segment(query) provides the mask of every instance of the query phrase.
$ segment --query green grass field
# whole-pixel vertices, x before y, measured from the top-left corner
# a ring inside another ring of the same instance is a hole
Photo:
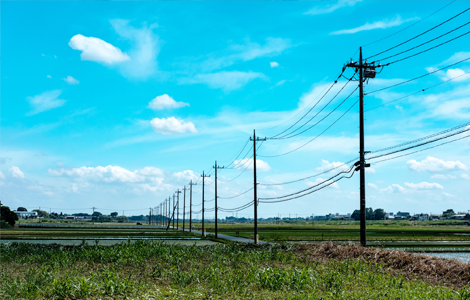
[[[170,245],[165,242],[142,241],[105,247],[93,246],[65,247],[57,245],[6,244],[0,245],[0,258],[2,265],[0,272],[0,299],[219,299],[470,299],[470,292],[466,286],[442,286],[417,278],[409,280],[398,271],[390,270],[380,263],[370,263],[362,259],[312,260],[309,255],[296,248],[281,246],[263,246],[232,244],[201,247]]]

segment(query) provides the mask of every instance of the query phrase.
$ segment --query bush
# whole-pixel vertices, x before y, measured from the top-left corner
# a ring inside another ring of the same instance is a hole
[[[2,220],[8,223],[9,225],[14,226],[16,220],[18,220],[18,216],[15,212],[11,211],[9,207],[8,206],[5,206],[1,207],[1,220]]]
[[[10,229],[14,227],[10,225],[10,224],[3,220],[0,220],[0,228],[5,229]]]

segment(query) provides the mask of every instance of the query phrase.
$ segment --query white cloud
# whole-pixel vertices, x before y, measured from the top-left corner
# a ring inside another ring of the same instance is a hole
[[[45,76],[50,79],[52,79],[52,76],[50,75]]]
[[[408,161],[407,164],[411,170],[418,172],[440,172],[444,171],[463,170],[468,170],[468,167],[459,161],[447,161],[429,156],[420,162],[413,160]]]
[[[64,105],[66,101],[62,99],[58,99],[59,95],[61,94],[61,90],[53,90],[51,91],[47,91],[35,96],[31,97],[26,97],[32,108],[32,110],[26,115],[33,115],[55,108],[59,107]]]
[[[3,172],[0,171],[0,179],[5,179],[5,174],[4,176]]]
[[[317,178],[314,183],[307,181],[307,183],[310,187],[311,186],[319,184],[318,188],[324,185],[328,185],[329,183],[329,187],[336,189],[339,189],[339,184],[336,182],[330,181],[332,180],[328,180],[321,178]]]
[[[222,71],[217,73],[199,74],[195,75],[194,77],[182,80],[183,83],[194,84],[202,83],[207,85],[211,88],[216,89],[221,89],[226,92],[238,89],[244,86],[249,82],[255,79],[259,78],[263,79],[266,77],[261,73],[251,72],[229,71]]]
[[[443,195],[450,198],[454,198],[456,196],[445,192],[443,192]]]
[[[470,180],[470,176],[466,174],[462,174],[460,177],[464,179]]]
[[[451,175],[445,175],[441,174],[437,174],[430,177],[433,179],[442,179],[446,180],[447,179],[455,179],[458,177]]]
[[[247,168],[251,170],[255,169],[254,168],[253,163],[253,158],[244,158],[246,159],[236,160],[235,159],[234,164],[235,168],[239,169],[243,169]],[[268,163],[263,161],[257,158],[256,162],[257,166],[257,171],[269,171],[272,169],[271,168]]]
[[[26,188],[30,190],[39,191],[46,195],[51,196],[55,195],[54,194],[54,193],[48,190],[46,190],[43,186],[37,185],[33,185],[35,186],[27,186]]]
[[[270,62],[271,69],[272,68],[274,68],[279,66],[279,63],[275,62]]]
[[[79,81],[71,76],[68,76],[65,78],[62,79],[69,84],[74,85],[78,85],[79,83]]]
[[[175,101],[174,99],[167,94],[163,94],[165,95],[158,96],[152,100],[149,104],[149,108],[155,110],[161,110],[169,108],[179,108],[187,106],[189,106],[189,103]]]
[[[189,183],[190,180],[192,180],[194,184],[199,178],[199,175],[194,172],[195,171],[189,170],[185,170],[185,171],[173,173],[173,175],[176,179],[180,181],[184,181],[185,183]]]
[[[147,176],[158,176],[162,177],[164,174],[163,170],[160,169],[155,167],[144,167],[144,168],[138,171],[136,171],[137,174]]]
[[[153,24],[149,26],[145,25],[141,28],[135,28],[129,25],[129,21],[116,19],[111,21],[111,23],[114,29],[121,37],[130,41],[133,47],[129,52],[130,60],[122,64],[121,69],[122,76],[144,79],[154,74],[157,70],[157,57],[160,50],[158,36],[153,33],[153,29],[157,27],[157,25]]]
[[[405,189],[401,186],[397,184],[393,184],[388,187],[384,189],[380,189],[381,192],[392,193],[401,193],[405,192]]]
[[[323,160],[322,158],[321,165],[321,166],[316,168],[316,170],[321,171],[325,171],[331,169],[336,168],[338,168],[329,172],[336,172],[349,169],[349,167],[342,162],[331,162],[331,163],[326,160]]]
[[[336,4],[331,4],[319,7],[315,7],[306,12],[305,13],[305,14],[312,15],[317,15],[330,13],[344,7],[353,6],[357,3],[361,1],[362,0],[340,0],[335,3]]]
[[[72,49],[82,51],[81,55],[81,59],[91,61],[107,64],[109,65],[119,63],[130,60],[130,57],[125,53],[124,53],[118,48],[98,38],[92,37],[86,37],[80,34],[77,34],[71,38],[68,44]]]
[[[63,168],[58,170],[50,169],[49,168],[48,173],[54,176],[61,176],[76,177],[88,179],[91,179],[95,181],[114,182],[141,182],[145,180],[145,176],[138,174],[138,171],[132,172],[126,169],[119,166],[112,166],[111,165],[104,167],[100,166],[96,167],[84,167],[68,169]]]
[[[352,34],[363,31],[378,29],[384,29],[392,27],[398,26],[404,23],[418,19],[416,17],[414,18],[403,19],[399,16],[397,16],[397,17],[391,20],[378,21],[376,22],[371,23],[367,23],[361,26],[355,28],[337,31],[330,33],[334,35],[348,34]]]
[[[468,73],[461,69],[457,68],[453,69],[447,69],[446,74],[442,79],[445,80],[453,79],[453,81],[458,82],[465,81],[469,79],[470,77]]]
[[[377,185],[370,183],[368,183],[368,186],[373,189],[377,189],[376,190],[378,189]]]
[[[18,167],[14,166],[10,167],[8,170],[10,173],[11,171],[12,176],[16,178],[25,178],[24,174]]]
[[[433,183],[423,182],[415,184],[416,183],[411,183],[405,182],[405,186],[412,189],[443,189],[443,186],[437,183]]]
[[[78,187],[76,183],[72,183],[72,187],[71,188],[72,192],[76,193],[78,191]]]
[[[174,117],[167,118],[155,118],[150,121],[152,127],[155,133],[160,133],[166,135],[166,134],[189,133],[197,133],[195,126],[192,122],[186,122],[182,120],[179,120]]]
[[[376,172],[377,171],[373,168],[370,167],[366,168],[365,167],[365,172],[371,174],[375,174]]]

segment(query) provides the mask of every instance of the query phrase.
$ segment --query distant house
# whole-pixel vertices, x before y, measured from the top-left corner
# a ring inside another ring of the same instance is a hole
[[[33,218],[37,218],[38,216],[37,212],[18,211],[14,211],[18,216],[19,218],[24,219]]]
[[[451,218],[451,219],[462,220],[465,218],[466,214],[455,214],[457,215],[453,215]]]
[[[409,212],[399,212],[401,211],[397,212],[396,217],[407,218],[411,215],[410,214]]]

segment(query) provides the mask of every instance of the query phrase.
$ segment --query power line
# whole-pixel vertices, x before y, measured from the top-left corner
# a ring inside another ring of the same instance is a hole
[[[364,45],[362,46],[365,47],[371,45],[378,42],[386,39],[412,27],[428,18],[442,10],[448,6],[455,2],[455,0],[447,4],[443,7],[439,9],[431,14],[422,19],[394,33],[375,41]],[[377,55],[381,53],[379,53],[377,54],[369,57],[369,58]],[[397,47],[396,45],[395,47]]]
[[[253,187],[247,190],[242,193],[238,194],[234,196],[228,197],[219,197],[219,199],[232,199],[243,195],[252,190],[253,190]]]
[[[368,57],[365,59],[369,59],[371,58],[389,51],[400,46],[409,42],[433,30],[450,21],[461,15],[469,10],[470,10],[470,8],[467,9],[452,17],[443,22],[424,32],[420,34],[416,35],[416,36],[401,43],[397,45],[387,49],[383,51]]]
[[[470,60],[470,57],[467,58],[454,63],[447,66],[422,75],[393,85],[376,90],[372,91],[373,92],[364,93],[364,95],[368,95],[391,88],[410,82],[424,77],[446,69],[453,66],[461,63],[465,61]]]

